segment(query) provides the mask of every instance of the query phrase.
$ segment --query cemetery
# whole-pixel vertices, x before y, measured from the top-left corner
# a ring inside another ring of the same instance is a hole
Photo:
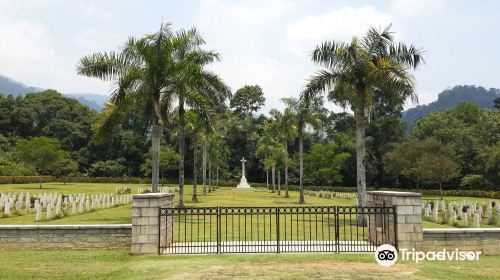
[[[494,1],[402,0],[374,1],[210,0],[168,1],[0,1],[0,219],[0,279],[472,279],[500,279],[500,97],[497,22],[500,4]]]

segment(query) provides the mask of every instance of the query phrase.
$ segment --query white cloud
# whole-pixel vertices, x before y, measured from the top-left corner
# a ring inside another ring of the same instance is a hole
[[[400,13],[407,16],[415,15],[423,13],[434,13],[443,10],[446,4],[446,0],[393,0],[391,4],[391,9],[396,12]]]
[[[95,4],[91,4],[87,5],[80,4],[79,7],[82,11],[83,18],[87,20],[96,20],[101,21],[107,23],[111,23],[113,20],[113,16],[112,14],[101,7],[97,7]]]
[[[306,52],[312,51],[316,45],[325,40],[329,40],[333,39],[343,41],[350,41],[353,36],[360,36],[364,34],[370,26],[383,27],[391,23],[393,19],[389,14],[385,14],[378,11],[373,6],[365,6],[360,8],[344,7],[337,10],[334,10],[322,15],[308,16],[298,20],[288,25],[286,33],[286,38],[283,48],[297,55],[303,56]]]
[[[222,61],[211,66],[213,70],[223,78],[234,91],[248,84],[257,84],[262,87],[266,98],[266,105],[261,111],[266,114],[270,108],[281,107],[280,98],[291,95],[299,90],[299,85],[294,85],[297,81],[292,80],[294,66],[288,61],[277,56],[279,52],[276,35],[282,33],[284,17],[296,6],[293,1],[278,0],[268,1],[244,1],[204,0],[201,4],[194,25],[198,27],[207,41],[207,48],[214,49],[222,54]]]
[[[28,85],[46,88],[53,88],[63,92],[79,91],[80,92],[101,90],[102,93],[107,93],[105,83],[98,81],[90,81],[86,78],[77,76],[75,70],[77,59],[61,57],[55,53],[53,38],[47,28],[42,22],[23,20],[11,20],[0,11],[0,56],[1,74],[22,82]]]

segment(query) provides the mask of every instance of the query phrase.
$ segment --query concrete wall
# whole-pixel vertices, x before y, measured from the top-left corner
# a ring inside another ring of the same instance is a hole
[[[96,249],[107,249],[130,248],[132,236],[132,226],[129,224],[117,224],[115,225],[0,225],[0,250],[36,249],[43,250],[55,249],[60,250],[69,249],[73,250]]]
[[[171,208],[174,204],[174,194],[170,193],[149,193],[145,194],[141,194],[133,195],[132,224],[132,235],[131,252],[135,255],[155,255],[159,254],[159,246],[165,247],[168,240],[170,240],[169,236],[170,232],[166,228],[172,228],[172,226],[168,226],[167,223],[173,223],[172,218],[167,222],[166,218],[161,220],[161,225],[159,216],[160,208]]]
[[[423,238],[422,235],[422,220],[421,209],[422,205],[420,193],[383,191],[371,191],[367,193],[367,206],[375,207],[374,206],[380,207],[383,206],[396,208],[396,234],[393,232],[389,232],[387,236],[396,236],[398,248],[401,249],[405,248],[410,249],[420,250]],[[390,226],[388,230],[394,232],[394,228]],[[371,240],[373,240],[372,233],[371,231],[370,234]]]
[[[500,228],[468,228],[464,229],[423,229],[423,251],[437,251],[445,249],[448,250],[453,250],[458,249],[462,251],[481,251],[483,255],[500,255]]]

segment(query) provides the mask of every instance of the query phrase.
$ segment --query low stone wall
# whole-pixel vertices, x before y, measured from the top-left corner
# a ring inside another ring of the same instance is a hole
[[[448,250],[453,250],[457,249],[463,251],[481,251],[483,255],[500,255],[500,228],[467,228],[465,229],[423,229],[423,251],[437,251],[445,249]]]
[[[0,225],[0,250],[38,249],[43,250],[49,250],[53,249],[60,250],[70,249],[74,250],[95,249],[129,249],[131,245],[132,233],[132,226],[129,224],[118,224],[114,225]]]

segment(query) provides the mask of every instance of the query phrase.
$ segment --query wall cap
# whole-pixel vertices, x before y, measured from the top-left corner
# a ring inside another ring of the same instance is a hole
[[[423,231],[424,235],[426,233],[443,233],[448,234],[469,233],[500,233],[500,228],[449,228],[451,229],[445,228],[447,229],[439,228],[424,228]]]
[[[144,194],[135,194],[133,195],[133,199],[146,199],[157,198],[172,197],[176,194],[172,193],[146,193]]]
[[[73,225],[0,225],[0,230],[32,230],[36,229],[38,230],[53,229],[57,230],[80,229],[131,229],[133,225],[129,224],[94,224],[90,225],[77,224]]]
[[[367,194],[368,194],[391,196],[410,197],[421,197],[421,193],[407,192],[388,191],[368,191]]]

